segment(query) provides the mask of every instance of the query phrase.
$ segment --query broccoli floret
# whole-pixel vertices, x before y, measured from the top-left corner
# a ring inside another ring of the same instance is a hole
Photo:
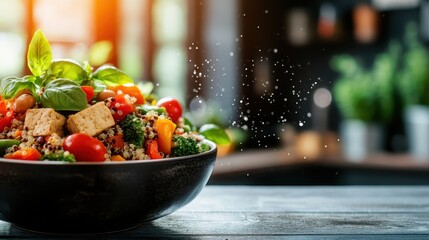
[[[142,121],[136,115],[132,114],[128,114],[120,123],[120,127],[122,128],[124,136],[124,141],[129,142],[127,143],[133,144],[137,147],[142,147],[144,142],[144,134],[143,129],[144,127]]]
[[[68,153],[52,153],[43,155],[43,156],[42,160],[53,161],[57,161],[72,162],[76,162],[74,155],[67,152]]]
[[[191,155],[196,154],[200,152],[200,148],[195,140],[191,138],[186,138],[182,136],[177,136],[173,138],[174,143],[175,141],[175,146],[172,150],[172,155],[176,157]]]

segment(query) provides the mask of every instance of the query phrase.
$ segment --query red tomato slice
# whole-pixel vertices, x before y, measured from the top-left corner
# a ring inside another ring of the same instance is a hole
[[[146,143],[146,152],[152,160],[153,159],[158,159],[162,158],[162,157],[159,152],[158,147],[158,142],[155,140],[147,140]]]
[[[120,94],[113,98],[111,98],[112,100],[111,102],[107,103],[108,108],[109,108],[113,111],[112,115],[116,122],[118,122],[124,119],[126,115],[127,115],[134,111],[135,107],[130,100],[125,94]]]
[[[86,134],[78,133],[76,134],[72,134],[65,138],[63,145],[64,150],[68,151],[75,156],[76,161],[81,162],[105,162],[107,155],[107,150],[103,143],[99,140]]]
[[[182,109],[181,105],[177,99],[170,97],[164,97],[159,100],[156,105],[159,107],[164,107],[166,110],[168,114],[168,115],[174,123],[178,122],[178,120],[182,115],[183,110]]]
[[[14,112],[12,108],[8,108],[7,106],[7,102],[5,101],[0,101],[0,132],[3,132],[6,127],[10,127],[12,125],[12,121],[14,118]]]
[[[82,91],[83,90],[86,95],[87,102],[89,102],[95,95],[94,90],[92,86],[81,86]]]

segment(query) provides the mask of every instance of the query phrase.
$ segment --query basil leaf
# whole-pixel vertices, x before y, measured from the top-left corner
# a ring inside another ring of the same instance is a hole
[[[81,88],[79,84],[73,81],[66,79],[57,79],[48,83],[45,87],[45,89],[41,96],[41,102],[44,107],[52,108],[58,111],[79,111],[85,109],[87,106],[86,95]]]
[[[6,99],[11,99],[15,97],[17,93],[21,91],[21,90],[28,89],[34,96],[36,91],[36,87],[34,83],[24,78],[9,78],[5,81],[2,81],[1,88],[0,92],[1,92],[2,97]]]
[[[23,78],[31,82],[33,82],[37,84],[38,77],[31,75],[26,75],[28,76],[24,76]]]
[[[217,144],[226,144],[230,143],[230,140],[224,129],[214,124],[206,124],[202,126],[201,126],[199,130],[199,133],[205,137],[205,138],[210,140],[216,143]]]
[[[188,132],[192,131],[196,131],[196,128],[189,119],[185,117],[184,120],[185,127],[186,126],[190,127],[188,128],[190,129],[185,128],[185,131]]]
[[[136,84],[137,86],[140,90],[144,96],[148,96],[152,92],[154,88],[154,84],[151,82],[140,82]]]
[[[0,95],[3,95],[3,89],[5,89],[8,84],[12,81],[16,79],[20,79],[20,78],[12,76],[11,77],[7,77],[2,79],[0,83]]]
[[[92,74],[93,67],[92,67],[88,61],[85,61],[84,64],[84,68],[87,74],[87,76],[91,76]]]
[[[134,81],[126,74],[122,71],[112,66],[102,66],[96,70],[93,74],[93,78],[94,78],[101,81],[108,86],[114,86],[120,84],[133,83]]]
[[[77,62],[73,60],[69,59],[59,59],[52,61],[52,62],[47,72],[46,77],[45,84],[50,81],[56,79],[62,78],[72,80],[80,84],[88,78],[88,76],[86,70]]]
[[[31,40],[27,54],[27,60],[28,66],[33,75],[38,76],[42,76],[50,66],[52,59],[52,53],[50,45],[48,41],[42,31],[36,31]]]
[[[92,86],[94,90],[95,93],[99,93],[106,89],[106,86],[102,81],[98,80],[93,80],[92,82],[91,80],[90,86]]]

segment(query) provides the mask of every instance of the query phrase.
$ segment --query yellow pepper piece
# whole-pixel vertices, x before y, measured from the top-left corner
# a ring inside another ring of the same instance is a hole
[[[174,132],[176,128],[176,124],[174,124],[171,120],[167,119],[158,119],[155,123],[154,127],[158,134],[158,145],[159,151],[164,153],[169,154],[171,153],[172,143],[172,139]]]

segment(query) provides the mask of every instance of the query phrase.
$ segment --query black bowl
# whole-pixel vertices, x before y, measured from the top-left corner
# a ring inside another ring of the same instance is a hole
[[[142,160],[122,162],[90,163],[35,162],[29,161],[0,159],[0,219],[11,223],[20,228],[38,232],[68,234],[86,234],[111,232],[129,229],[147,221],[162,217],[179,209],[194,199],[206,184],[213,170],[217,151],[216,145],[212,142],[207,141],[211,149],[207,152],[190,156],[156,160]]]

